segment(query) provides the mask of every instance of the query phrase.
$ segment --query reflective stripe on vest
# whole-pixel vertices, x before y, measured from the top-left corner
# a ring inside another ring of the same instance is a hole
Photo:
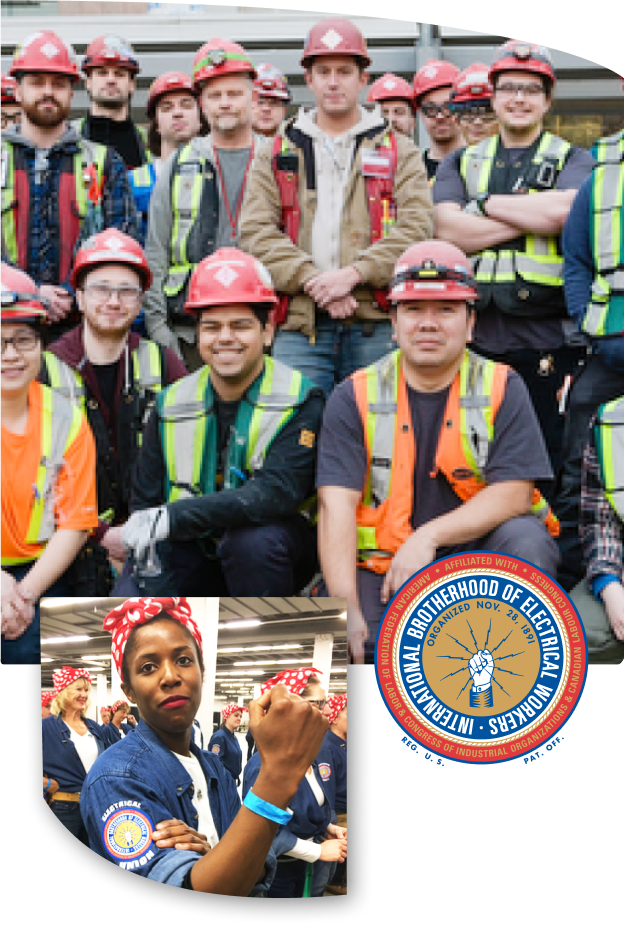
[[[130,171],[128,177],[133,190],[148,189],[152,187],[156,178],[156,171],[152,162],[140,166]]]
[[[50,388],[42,386],[41,456],[34,488],[34,501],[26,539],[27,544],[45,543],[51,538],[56,528],[55,503],[55,486],[68,449],[76,438],[83,420],[82,411]]]
[[[81,224],[90,212],[96,211],[98,218],[94,218],[90,234],[102,230],[101,197],[98,203],[90,203],[87,194],[92,181],[86,174],[91,165],[95,166],[100,194],[102,190],[107,153],[107,147],[81,138],[80,148],[73,156],[73,172],[75,184],[75,203],[68,202],[66,196],[59,196],[59,212],[57,217],[59,225],[59,236],[73,226],[71,237],[72,241],[62,241],[59,251],[59,274],[61,281],[67,277]],[[14,161],[14,145],[3,142],[2,151],[4,182],[2,190],[2,253],[15,264],[23,268],[28,266],[28,236],[30,197],[22,194],[18,195]]]
[[[599,162],[592,173],[590,211],[590,236],[593,261],[596,271],[592,287],[592,298],[587,308],[582,325],[583,330],[593,336],[615,335],[624,333],[624,216],[623,204],[624,194],[624,132],[598,141],[595,150],[596,158]]]
[[[134,385],[142,399],[147,391],[159,392],[163,385],[163,372],[161,362],[161,354],[157,344],[145,338],[141,338],[136,349],[131,352],[132,376]],[[51,352],[45,351],[42,356],[47,372],[50,387],[78,406],[84,411],[86,407],[86,389],[83,378],[77,370]]]
[[[173,219],[170,246],[170,265],[166,279],[163,285],[163,291],[167,297],[175,297],[181,292],[195,266],[188,258],[188,239],[198,217],[203,187],[206,159],[195,154],[190,144],[182,149],[177,158],[171,185],[171,204]],[[212,170],[207,176],[212,176]]]
[[[517,273],[526,281],[549,286],[561,286],[563,282],[563,258],[559,250],[558,237],[526,234],[524,240],[524,250],[513,251],[502,249],[498,251],[486,250],[474,257],[475,277],[478,283],[503,283],[514,282]],[[494,136],[466,149],[460,159],[460,172],[465,184],[469,200],[473,200],[477,195],[488,191],[491,173],[500,137]],[[571,147],[568,142],[545,131],[531,163],[540,164],[546,159],[557,161],[557,174],[561,171]]]
[[[213,391],[210,382],[210,368],[205,366],[166,389],[158,399],[162,443],[167,474],[167,502],[213,492],[216,488],[217,431]],[[269,357],[265,357],[263,376],[254,383],[239,405],[229,451],[227,468],[223,480],[223,489],[235,488],[261,467],[270,444],[306,396],[311,384],[300,373]]]
[[[595,424],[595,440],[597,453],[605,495],[620,520],[624,522],[624,396],[600,407]]]
[[[367,480],[357,512],[358,554],[363,566],[381,574],[389,568],[391,558],[412,533],[413,492],[416,452],[407,388],[401,369],[400,352],[396,351],[352,376],[356,401],[363,424],[368,462]],[[465,502],[486,486],[484,472],[494,433],[494,423],[506,386],[508,367],[466,352],[460,371],[450,388],[437,448],[435,473],[441,472],[460,499]],[[558,525],[548,505],[536,489],[533,495],[532,512],[546,523],[552,534],[558,534]]]

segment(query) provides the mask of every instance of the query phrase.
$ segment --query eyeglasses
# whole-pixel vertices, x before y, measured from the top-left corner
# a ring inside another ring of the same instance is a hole
[[[495,113],[488,109],[488,110],[473,109],[471,110],[467,110],[459,113],[459,118],[461,122],[471,123],[478,119],[479,119],[486,123],[491,123],[497,118]]]
[[[451,109],[449,103],[447,102],[441,104],[430,103],[422,104],[420,108],[422,113],[429,118],[435,118],[439,115],[446,117],[451,116]]]
[[[321,711],[323,710],[327,703],[326,699],[319,700],[315,700],[309,699],[311,700],[306,700],[310,704],[315,706]]]
[[[140,305],[142,297],[142,291],[140,287],[136,286],[114,286],[104,283],[90,283],[85,286],[85,291],[91,295],[94,299],[100,303],[108,303],[114,293],[118,297],[120,305],[127,309],[133,309]]]
[[[534,97],[544,92],[544,86],[540,83],[504,83],[495,87],[495,93],[501,96],[511,97],[521,93],[525,96]]]
[[[17,111],[18,112],[12,113],[2,112],[1,117],[1,125],[3,129],[11,125],[19,125],[21,120],[21,110]]]
[[[1,353],[4,355],[9,345],[13,345],[14,349],[20,354],[27,353],[35,349],[39,343],[39,338],[35,332],[29,332],[20,334],[10,338],[0,337]]]

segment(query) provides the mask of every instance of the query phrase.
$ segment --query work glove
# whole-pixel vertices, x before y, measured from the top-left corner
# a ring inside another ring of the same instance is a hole
[[[137,561],[142,560],[150,544],[166,540],[170,529],[167,505],[156,507],[133,513],[123,527],[121,532],[123,542],[128,549],[132,550]]]

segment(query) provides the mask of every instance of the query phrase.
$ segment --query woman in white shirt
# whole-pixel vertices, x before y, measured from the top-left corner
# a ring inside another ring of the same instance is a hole
[[[50,798],[50,806],[53,812],[72,833],[88,846],[88,839],[81,815],[79,802],[81,789],[88,772],[100,753],[105,749],[101,726],[87,717],[86,712],[89,706],[89,695],[93,680],[87,669],[64,667],[53,675],[54,688],[56,694],[50,706],[51,716],[42,720],[43,758],[43,776],[58,783],[58,790]]]

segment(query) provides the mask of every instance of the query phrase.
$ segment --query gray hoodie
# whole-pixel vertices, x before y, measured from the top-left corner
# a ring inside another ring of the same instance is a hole
[[[317,182],[317,206],[312,229],[312,259],[320,272],[341,268],[340,249],[340,233],[345,190],[352,164],[357,136],[371,129],[382,130],[385,124],[378,107],[371,111],[359,106],[360,118],[357,124],[338,137],[329,136],[319,128],[316,122],[316,109],[300,108],[294,126],[313,139]]]

